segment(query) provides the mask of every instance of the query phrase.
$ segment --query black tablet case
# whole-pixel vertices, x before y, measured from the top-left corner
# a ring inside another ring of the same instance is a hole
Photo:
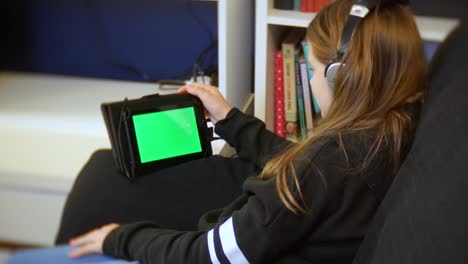
[[[123,110],[124,102],[116,102],[112,103],[105,103],[101,104],[101,109],[111,145],[112,150],[112,154],[115,166],[122,172],[125,172],[125,168],[123,166],[124,161],[119,153],[129,153],[131,148],[126,144],[119,144],[119,127],[120,129],[120,135],[123,136],[125,128],[124,125],[120,125],[122,116],[124,114],[122,110]],[[129,162],[126,166],[130,166]]]
[[[131,164],[135,159],[133,156],[130,144],[130,140],[126,131],[124,119],[129,118],[125,116],[127,113],[126,109],[129,108],[136,107],[144,103],[161,101],[162,97],[167,101],[173,102],[178,100],[177,97],[194,97],[190,95],[182,95],[178,94],[164,95],[155,94],[142,97],[142,98],[130,100],[125,99],[124,101],[107,103],[101,104],[101,109],[108,133],[112,149],[113,158],[115,165],[124,175],[130,179],[135,177],[136,172],[133,170],[129,170],[129,168],[134,168],[135,164]],[[207,138],[209,144],[203,144],[205,150],[203,153],[204,157],[212,155],[211,145],[209,142],[212,138]],[[212,134],[212,130],[208,128],[206,132],[207,136]],[[198,98],[195,98],[200,106],[202,105]],[[202,133],[206,131],[198,131]]]

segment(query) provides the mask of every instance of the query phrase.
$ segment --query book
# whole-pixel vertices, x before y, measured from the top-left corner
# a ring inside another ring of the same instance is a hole
[[[303,41],[302,42],[303,52],[304,54],[305,60],[307,67],[309,81],[313,76],[313,74],[314,74],[308,59],[309,55],[309,49],[308,44],[306,40],[305,40]],[[315,96],[313,95],[312,90],[312,86],[311,89],[310,89],[313,100],[314,110],[315,113],[319,113],[321,111]]]
[[[294,2],[296,0],[275,0],[274,3],[274,8],[278,9],[289,10],[293,10],[294,8]]]
[[[301,5],[300,11],[303,12],[313,12],[311,13],[317,12],[316,5],[316,1],[318,0],[302,0]]]
[[[302,0],[294,0],[294,3],[293,10],[298,11],[300,11],[301,7],[301,4]]]
[[[330,0],[302,0],[301,3],[300,11],[303,12],[309,12],[316,13],[320,12],[323,8],[331,2]]]
[[[285,113],[284,104],[284,96],[283,73],[283,59],[281,50],[275,50],[275,57],[274,61],[275,61],[274,67],[275,73],[275,92],[274,94],[275,98],[274,109],[275,121],[274,119],[275,125],[275,134],[281,137],[285,137],[286,135]]]
[[[295,56],[295,62],[296,88],[297,100],[298,112],[299,120],[298,124],[299,132],[300,137],[299,138],[300,141],[304,141],[307,137],[307,132],[305,116],[304,96],[303,89],[303,85],[306,85],[308,81],[306,80],[304,84],[302,77],[301,79],[301,74],[299,56],[299,52],[296,52],[294,56]]]
[[[288,32],[286,36],[283,40],[281,44],[281,48],[283,57],[283,74],[284,96],[285,111],[286,131],[286,138],[291,139],[289,140],[297,141],[296,130],[297,132],[297,124],[298,120],[296,91],[295,68],[294,56],[296,48],[305,35],[305,30],[301,28],[294,28]]]
[[[308,73],[306,61],[303,56],[299,58],[299,68],[301,81],[302,83],[304,111],[305,121],[305,131],[306,137],[311,136],[314,125],[313,120],[314,111],[313,110],[313,101],[309,75]]]
[[[316,8],[316,12],[319,12],[330,3],[330,0],[315,0],[317,1]]]

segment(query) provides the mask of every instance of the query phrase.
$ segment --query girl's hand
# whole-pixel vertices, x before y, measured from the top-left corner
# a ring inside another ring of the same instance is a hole
[[[103,254],[103,244],[106,237],[115,229],[120,225],[112,223],[90,231],[87,233],[77,237],[71,239],[69,245],[77,248],[69,253],[69,258],[78,258],[82,256],[93,254]]]
[[[192,95],[197,96],[202,102],[205,108],[208,113],[210,119],[213,123],[213,125],[220,120],[224,119],[230,110],[233,108],[220,93],[217,87],[196,83],[183,86],[176,92],[181,93],[188,93]]]

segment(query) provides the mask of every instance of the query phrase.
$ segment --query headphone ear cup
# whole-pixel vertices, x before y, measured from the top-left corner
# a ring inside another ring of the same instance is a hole
[[[325,70],[325,76],[326,78],[330,89],[334,90],[336,76],[339,69],[342,65],[342,63],[334,61],[332,61],[332,62],[328,64]]]

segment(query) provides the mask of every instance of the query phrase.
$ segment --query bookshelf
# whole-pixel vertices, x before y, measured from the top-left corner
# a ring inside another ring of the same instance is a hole
[[[274,122],[274,65],[273,56],[275,49],[279,47],[283,33],[291,27],[301,27],[306,28],[311,20],[315,17],[316,13],[304,13],[296,11],[274,9],[274,0],[256,0],[256,13],[255,52],[256,56],[255,63],[255,91],[254,112],[255,116],[266,122],[268,129],[273,130]],[[455,19],[447,18],[415,16],[415,20],[422,37],[425,41],[438,42],[443,41],[452,30],[456,28],[459,22]]]

